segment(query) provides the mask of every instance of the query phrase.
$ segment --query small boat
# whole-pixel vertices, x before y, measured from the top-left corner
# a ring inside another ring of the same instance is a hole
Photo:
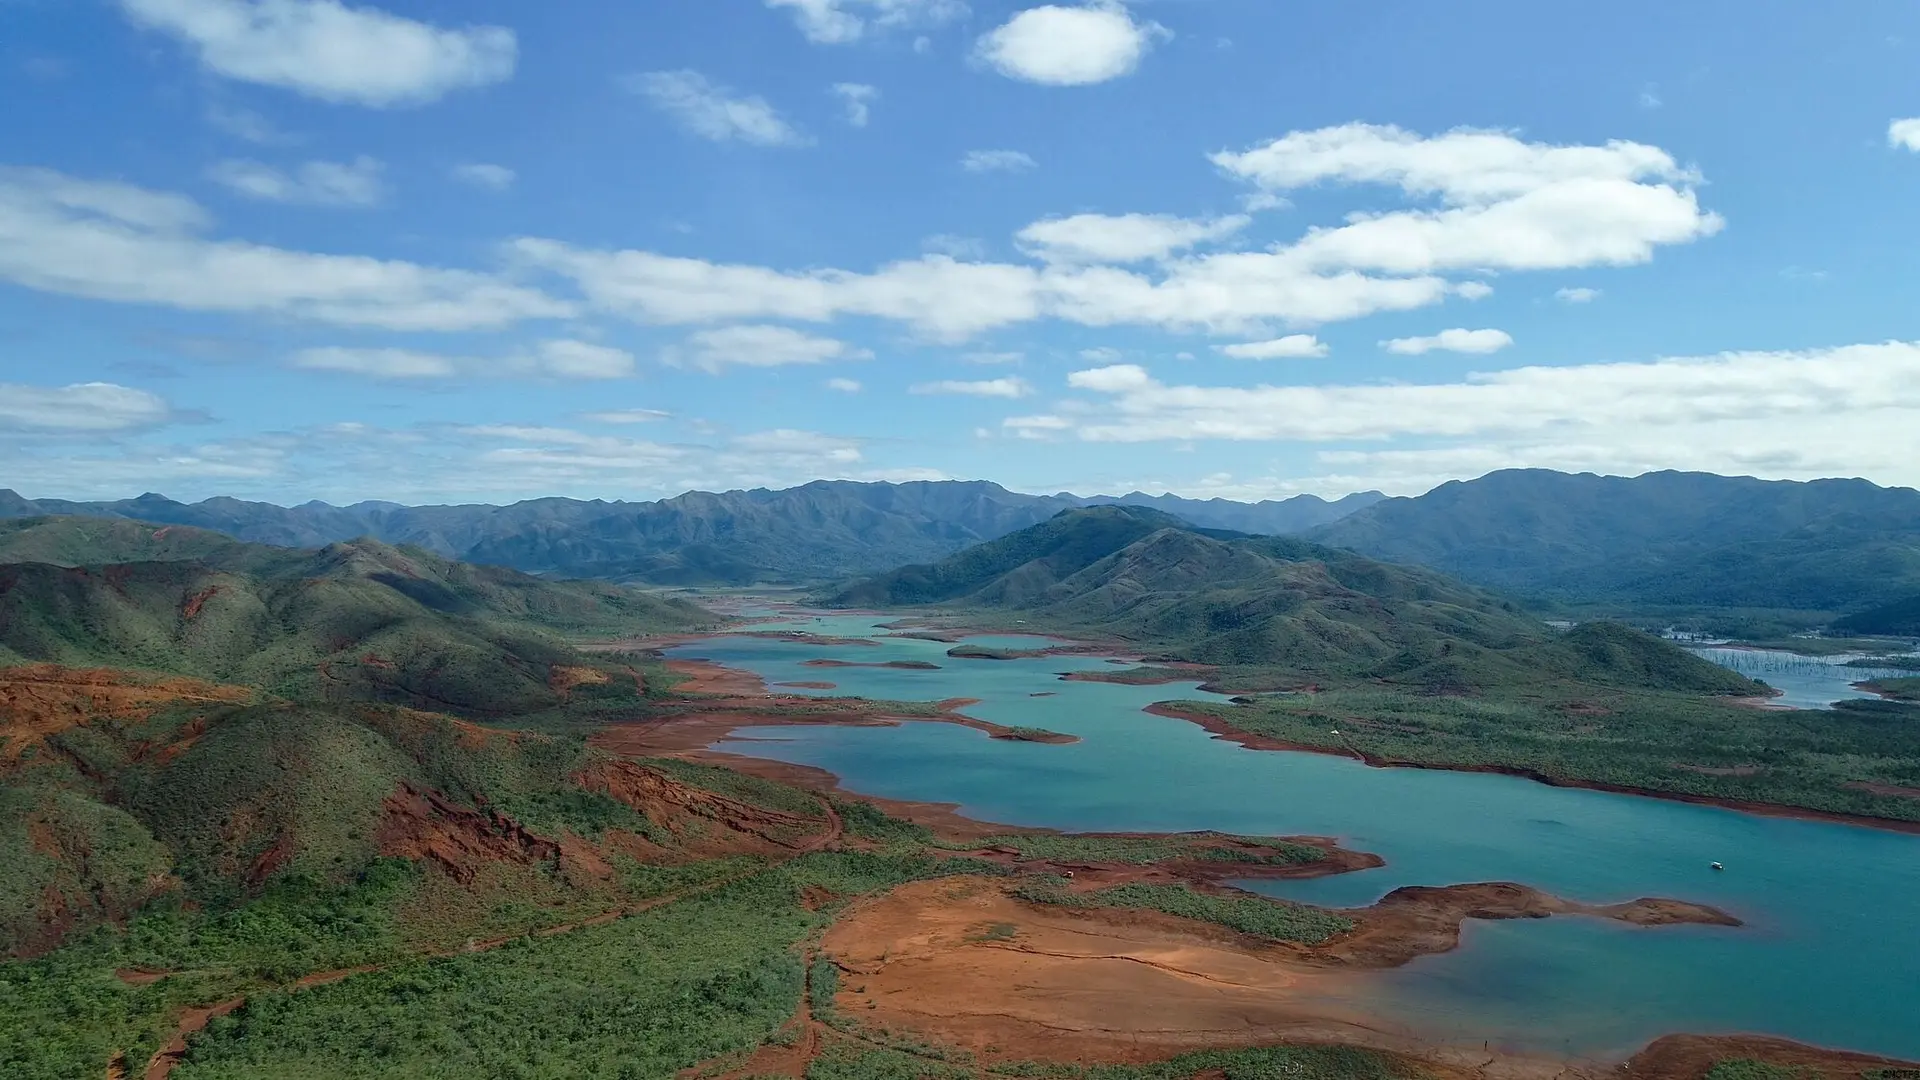
[[[1723,871],[1724,867],[1722,863],[1716,861],[1710,864],[1710,868],[1715,871]]]

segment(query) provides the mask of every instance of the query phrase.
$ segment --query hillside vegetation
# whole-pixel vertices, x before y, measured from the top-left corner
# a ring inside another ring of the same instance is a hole
[[[555,670],[584,663],[567,637],[684,630],[716,621],[698,606],[606,584],[541,580],[511,570],[454,563],[423,551],[366,541],[336,544],[314,552],[235,543],[206,534],[66,517],[12,530],[6,552],[59,553],[76,566],[27,561],[0,566],[0,664],[30,662],[141,669],[257,686],[306,701],[374,700],[491,716],[551,706],[563,698]],[[100,562],[93,557],[131,554],[177,561]]]
[[[1200,524],[1279,534],[1331,522],[1382,497],[1369,491],[1329,503],[1311,495],[1254,504],[1129,493],[1124,496],[1026,495],[983,482],[867,483],[820,481],[781,491],[692,492],[659,502],[631,503],[547,498],[506,505],[410,506],[375,501],[339,507],[317,502],[291,507],[221,497],[186,505],[158,495],[96,503],[28,499],[0,489],[0,518],[75,515],[209,529],[251,542],[310,548],[363,537],[418,546],[442,556],[544,574],[678,585],[816,581],[938,558],[1044,520],[1063,509],[1097,503],[1148,504]],[[50,553],[33,561],[69,562]]]
[[[1754,684],[1667,643],[1615,623],[1589,623],[1566,635],[1557,634],[1504,599],[1421,568],[1398,567],[1298,540],[1197,529],[1169,516],[1145,508],[1102,507],[1074,511],[934,564],[908,567],[836,590],[822,599],[836,606],[888,607],[935,604],[976,612],[1017,613],[1032,627],[1125,640],[1165,650],[1171,658],[1238,668],[1266,668],[1294,680],[1368,678],[1434,692],[1454,692],[1505,684],[1541,675],[1653,689],[1731,694],[1760,692]]]
[[[1470,481],[1447,483],[1419,497],[1388,499],[1308,533],[1308,539],[1386,560],[1430,566],[1474,583],[1565,600],[1848,613],[1920,594],[1920,490],[1879,487],[1864,480],[1772,481],[1698,473],[1661,472],[1630,478],[1511,469]]]

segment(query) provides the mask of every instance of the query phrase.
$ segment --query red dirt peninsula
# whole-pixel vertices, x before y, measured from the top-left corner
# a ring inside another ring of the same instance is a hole
[[[965,877],[909,884],[851,909],[823,938],[821,951],[844,971],[838,1003],[865,1022],[967,1049],[986,1062],[1035,1059],[1089,1063],[1150,1061],[1192,1049],[1297,1042],[1344,1043],[1430,1056],[1414,1037],[1384,1029],[1349,1005],[1368,970],[1397,966],[1415,957],[1454,947],[1464,918],[1517,918],[1578,911],[1635,921],[1669,915],[1689,921],[1725,922],[1723,912],[1642,900],[1620,910],[1587,908],[1514,885],[1476,885],[1402,892],[1354,913],[1356,930],[1319,947],[1250,938],[1224,928],[1151,911],[1053,906],[1020,901],[999,878]]]

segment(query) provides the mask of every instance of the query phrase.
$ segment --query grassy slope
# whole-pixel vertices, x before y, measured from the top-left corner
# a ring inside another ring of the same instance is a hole
[[[553,666],[584,663],[565,640],[571,636],[676,630],[711,623],[715,618],[692,604],[598,583],[548,581],[506,570],[450,562],[422,551],[363,541],[313,551],[218,543],[191,561],[155,561],[67,566],[31,562],[0,566],[0,663],[33,661],[146,669],[261,686],[305,700],[379,700],[475,714],[502,715],[553,706],[560,697],[549,685]],[[64,518],[26,531],[36,551],[58,548],[66,557],[126,552],[152,536],[145,526]]]
[[[1166,650],[1172,657],[1239,668],[1243,680],[1263,673],[1278,685],[1308,681],[1374,679],[1427,692],[1459,692],[1525,680],[1545,669],[1566,678],[1697,693],[1755,693],[1754,685],[1666,643],[1618,625],[1595,625],[1563,638],[1518,611],[1512,603],[1423,569],[1393,566],[1296,540],[1196,530],[1150,510],[1112,507],[1067,512],[1050,521],[929,566],[910,567],[847,587],[824,599],[844,607],[939,603],[958,608],[1018,613],[1034,628],[1115,637]]]

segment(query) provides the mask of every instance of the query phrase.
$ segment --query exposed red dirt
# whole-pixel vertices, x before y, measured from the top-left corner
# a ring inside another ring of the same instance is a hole
[[[402,790],[385,799],[386,814],[376,838],[382,855],[429,861],[463,884],[470,883],[481,865],[494,861],[528,864],[557,860],[560,854],[559,844],[536,835],[498,812],[484,813],[454,804],[438,793],[403,784]]]
[[[828,834],[837,835],[837,819],[829,811],[827,821],[771,810],[686,784],[664,774],[632,762],[602,760],[591,764],[574,778],[586,790],[604,793],[642,813],[651,821],[685,839],[684,848],[691,856],[706,857],[739,853],[786,853],[819,848]],[[695,819],[703,823],[698,829],[692,828]]]
[[[0,766],[18,762],[25,751],[61,731],[96,721],[129,722],[144,720],[161,707],[178,703],[233,704],[253,700],[251,688],[215,684],[187,678],[153,676],[109,669],[76,669],[46,663],[0,669]]]
[[[829,690],[836,689],[838,684],[822,681],[794,681],[781,683],[775,685],[782,688]]]
[[[666,661],[667,670],[683,679],[674,687],[675,693],[731,696],[766,696],[768,687],[762,678],[745,671],[726,667],[706,660],[676,659]]]
[[[1729,1059],[1750,1059],[1795,1070],[1822,1080],[1858,1080],[1864,1071],[1874,1069],[1895,1069],[1920,1075],[1920,1063],[1811,1046],[1782,1039],[1751,1035],[1669,1035],[1654,1041],[1623,1065],[1618,1074],[1627,1080],[1701,1080],[1717,1062]]]
[[[1920,822],[1839,813],[1767,803],[1672,792],[1553,776],[1528,769],[1503,766],[1440,765],[1378,757],[1350,747],[1341,748],[1288,742],[1243,731],[1216,716],[1184,710],[1171,703],[1156,703],[1145,710],[1151,714],[1194,723],[1223,740],[1234,742],[1250,750],[1308,752],[1353,758],[1375,768],[1407,768],[1486,773],[1514,776],[1551,786],[1601,791],[1718,807],[1761,816],[1840,823],[1907,833],[1920,833]]]
[[[200,591],[189,598],[182,609],[182,617],[186,620],[191,620],[199,614],[205,603],[221,590],[221,585],[212,585]]]
[[[547,682],[550,689],[561,696],[563,700],[570,699],[574,689],[581,686],[604,685],[612,682],[611,675],[597,668],[556,664],[551,666]]]
[[[913,883],[856,906],[823,938],[822,952],[847,972],[838,1001],[863,1022],[965,1048],[988,1062],[1027,1059],[1086,1062],[1134,1062],[1160,1059],[1189,1049],[1297,1042],[1336,1042],[1427,1055],[1412,1036],[1384,1029],[1348,1005],[1366,970],[1394,966],[1457,941],[1460,919],[1529,917],[1587,909],[1509,885],[1481,885],[1408,893],[1356,913],[1363,925],[1353,934],[1320,947],[1267,942],[1159,912],[1030,904],[1011,897],[1000,879],[975,877]],[[1507,1057],[1502,1073],[1551,1075],[1565,1066]]]

